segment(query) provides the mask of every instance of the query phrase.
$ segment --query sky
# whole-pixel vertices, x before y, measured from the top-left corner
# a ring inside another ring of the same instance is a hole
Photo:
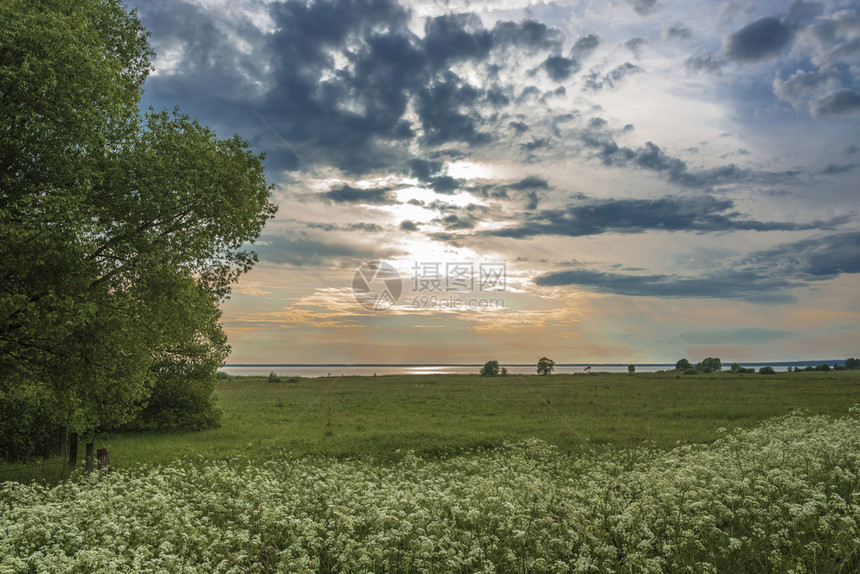
[[[237,363],[529,363],[545,355],[560,363],[667,363],[710,356],[737,362],[827,359],[860,355],[860,1],[823,2],[622,0],[596,1],[345,0],[334,1],[192,0],[128,0],[150,32],[156,56],[141,108],[181,109],[226,138],[236,132],[261,154],[279,211],[254,246],[260,263],[235,286],[221,317]]]

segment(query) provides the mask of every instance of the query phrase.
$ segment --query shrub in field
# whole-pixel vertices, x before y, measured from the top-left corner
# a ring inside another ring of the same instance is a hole
[[[768,366],[764,366],[759,369],[759,373],[762,374],[775,374],[775,369],[774,371],[773,367]]]
[[[175,361],[159,362],[156,367],[157,374],[150,397],[145,406],[130,423],[123,426],[125,430],[172,430],[187,429],[198,430],[219,427],[222,414],[215,404],[216,400],[214,392],[217,380],[212,365],[199,359],[195,361]]]
[[[708,373],[716,371],[720,371],[722,368],[722,364],[720,358],[708,357],[696,365],[696,369],[700,370],[706,373]]]
[[[324,457],[292,460],[286,455],[258,466],[232,461],[181,460],[172,466],[115,472],[103,479],[82,476],[50,489],[33,484],[0,483],[0,572],[181,572],[185,573],[310,572],[856,572],[860,567],[860,408],[838,420],[796,414],[765,422],[753,429],[725,434],[712,444],[680,446],[667,452],[648,448],[570,456],[540,441],[526,440],[497,449],[426,461],[411,454],[385,466],[369,460],[338,460]]]
[[[501,368],[499,362],[496,360],[492,360],[485,363],[481,370],[479,374],[482,376],[498,376],[501,372]]]
[[[537,364],[537,373],[540,375],[547,375],[552,374],[554,369],[555,361],[546,357],[542,357]]]

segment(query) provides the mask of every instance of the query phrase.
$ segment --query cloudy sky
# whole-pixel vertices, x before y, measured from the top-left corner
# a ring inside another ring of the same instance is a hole
[[[180,108],[226,137],[236,132],[262,153],[280,210],[255,246],[261,261],[237,286],[222,318],[233,347],[231,363],[481,363],[494,357],[504,363],[532,363],[545,354],[560,363],[662,362],[718,356],[727,361],[826,359],[860,355],[860,2],[623,0],[593,1],[348,0],[307,2],[251,0],[132,0],[159,56],[145,87],[144,108]]]

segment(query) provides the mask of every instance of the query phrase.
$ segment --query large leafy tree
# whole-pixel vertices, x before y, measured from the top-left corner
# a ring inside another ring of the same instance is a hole
[[[0,399],[24,396],[58,421],[84,431],[126,424],[147,406],[183,396],[183,385],[211,390],[211,380],[229,351],[220,326],[218,305],[229,293],[230,285],[254,264],[256,255],[242,247],[256,238],[275,211],[259,157],[238,135],[224,140],[179,111],[139,113],[140,98],[153,54],[140,21],[117,0],[5,0],[0,3]]]
[[[720,358],[711,357],[707,357],[695,366],[697,370],[701,370],[708,373],[716,371],[720,371],[722,368],[722,364]]]
[[[546,357],[542,357],[537,364],[537,373],[540,375],[547,375],[552,374],[554,369],[555,361]]]

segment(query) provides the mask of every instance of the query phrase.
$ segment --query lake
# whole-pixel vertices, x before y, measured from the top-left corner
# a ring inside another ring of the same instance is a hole
[[[369,376],[378,375],[440,375],[477,374],[482,365],[353,365],[338,364],[326,365],[270,364],[249,365],[241,364],[226,364],[221,370],[227,374],[234,376],[266,376],[272,372],[281,377]],[[768,364],[778,371],[785,371],[789,365],[802,367],[824,363],[832,365],[838,361],[822,361],[783,362],[785,363],[741,363],[744,367],[757,369]],[[627,372],[628,364],[591,364],[591,372],[603,372],[620,373]],[[555,364],[554,374],[585,373],[586,364]],[[527,365],[504,365],[510,374],[536,374],[536,363]],[[673,369],[675,364],[637,364],[635,369],[639,373]],[[732,362],[723,362],[723,367],[726,371]]]

